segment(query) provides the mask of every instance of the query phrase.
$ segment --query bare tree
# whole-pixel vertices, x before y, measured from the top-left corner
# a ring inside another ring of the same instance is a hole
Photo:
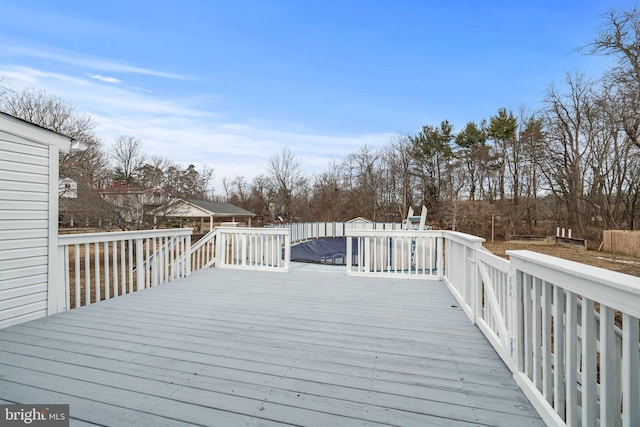
[[[60,177],[68,177],[92,186],[102,179],[106,169],[106,159],[102,151],[102,143],[94,133],[95,123],[90,116],[76,113],[74,104],[40,90],[27,89],[20,92],[5,91],[0,98],[0,110],[16,117],[67,136],[86,145],[86,150],[67,154],[61,157],[60,164]]]
[[[225,194],[225,201],[231,203],[236,204],[244,208],[250,191],[250,186],[245,177],[241,175],[237,175],[231,180],[225,176],[222,180],[223,187]]]
[[[356,209],[354,215],[363,216],[375,221],[378,220],[378,213],[380,202],[380,195],[382,186],[382,180],[381,153],[365,145],[359,151],[349,154],[346,164],[351,168],[350,174],[355,185],[352,189],[352,193],[351,202]]]
[[[620,86],[627,104],[626,113],[622,115],[620,124],[631,141],[640,147],[640,117],[638,113],[640,109],[640,12],[635,6],[632,10],[622,11],[615,9],[610,10],[605,18],[605,23],[600,32],[593,42],[585,47],[590,49],[590,53],[616,57],[618,61],[617,66],[610,70],[607,77],[614,84]]]
[[[259,215],[269,218],[271,220],[275,219],[276,212],[275,201],[275,187],[270,176],[262,174],[253,179],[249,195],[247,201],[247,209]]]
[[[524,216],[526,223],[528,234],[534,234],[534,227],[537,223],[539,218],[539,207],[538,198],[541,191],[541,181],[542,175],[541,168],[545,154],[546,147],[545,132],[542,121],[539,117],[532,115],[525,117],[521,114],[520,127],[518,133],[518,137],[523,150],[524,165],[522,171],[523,182],[522,183],[522,195],[525,200],[525,211]]]
[[[345,213],[346,203],[345,203],[347,192],[342,181],[342,169],[336,162],[332,162],[326,167],[324,171],[315,177],[313,186],[312,209],[313,214],[316,220],[325,221],[342,221],[347,219]]]
[[[551,191],[559,197],[565,203],[568,226],[578,231],[579,235],[585,236],[588,213],[588,208],[585,198],[585,162],[591,148],[590,142],[592,137],[589,126],[589,118],[588,113],[593,105],[592,90],[593,82],[579,74],[566,76],[567,92],[561,93],[553,85],[549,88],[546,102],[545,119],[545,124],[547,131],[548,149],[542,170],[547,178]]]
[[[415,178],[411,171],[412,153],[412,146],[410,137],[404,135],[393,138],[385,151],[384,158],[384,162],[389,173],[387,177],[391,185],[389,189],[390,197],[395,196],[393,200],[395,213],[395,219],[402,219],[406,216],[409,207],[413,205],[415,184]]]
[[[293,219],[294,214],[292,210],[294,198],[298,195],[305,185],[305,178],[302,172],[301,165],[298,159],[296,159],[289,147],[284,147],[281,152],[273,155],[269,161],[267,171],[275,187],[274,188],[277,200],[277,207],[283,215],[283,219],[285,216],[289,221]]]
[[[240,175],[236,175],[231,183],[235,198],[234,202],[238,203],[243,206],[246,203],[249,190],[249,184],[244,176]]]
[[[112,151],[112,157],[115,168],[114,173],[114,178],[127,186],[134,184],[135,178],[139,168],[143,165],[143,158],[141,153],[142,141],[134,137],[130,136],[121,135],[116,138]]]

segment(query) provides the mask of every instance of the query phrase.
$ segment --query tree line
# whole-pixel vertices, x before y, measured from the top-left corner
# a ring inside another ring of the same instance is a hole
[[[447,120],[424,126],[413,134],[395,136],[383,147],[364,146],[315,174],[307,174],[289,146],[271,157],[263,173],[253,178],[243,176],[223,177],[223,189],[216,197],[207,191],[214,170],[207,167],[198,170],[192,164],[185,168],[164,158],[144,156],[140,139],[123,135],[115,140],[111,152],[105,152],[102,141],[94,134],[95,123],[89,116],[76,113],[73,105],[54,96],[32,89],[20,92],[0,91],[0,110],[67,135],[86,144],[87,150],[66,155],[61,161],[61,176],[67,176],[90,188],[103,188],[116,183],[126,186],[159,187],[178,198],[212,198],[233,203],[258,214],[265,223],[276,221],[344,221],[360,215],[375,221],[401,221],[410,207],[428,206],[428,223],[439,228],[448,228],[488,236],[493,222],[499,235],[552,233],[556,226],[572,228],[576,236],[598,241],[603,229],[636,229],[639,223],[640,183],[640,13],[634,9],[629,11],[612,10],[606,16],[600,31],[591,43],[578,49],[588,54],[609,56],[616,63],[601,76],[590,77],[578,72],[567,74],[565,81],[550,84],[540,107],[534,111],[499,108],[489,117],[471,121],[458,130]],[[96,202],[86,205],[87,212],[97,206]]]
[[[289,147],[271,157],[265,173],[250,181],[245,177],[225,178],[222,198],[274,220],[285,221],[343,221],[360,215],[375,221],[400,221],[410,206],[427,205],[429,222],[436,227],[450,228],[488,236],[493,219],[499,234],[550,234],[559,226],[573,229],[575,236],[598,240],[603,229],[635,229],[639,226],[640,178],[640,13],[634,9],[629,11],[612,10],[606,15],[604,25],[591,43],[578,49],[589,54],[610,56],[617,61],[604,75],[593,78],[578,72],[567,74],[565,81],[549,85],[540,109],[533,112],[500,108],[489,118],[470,122],[457,131],[449,121],[424,126],[416,134],[398,135],[382,148],[364,147],[350,154],[342,162],[334,162],[319,174],[307,176]]]
[[[77,185],[77,196],[72,199],[63,198],[64,215],[72,216],[78,224],[101,225],[128,229],[142,224],[131,224],[130,213],[126,206],[115,205],[101,197],[105,192],[115,189],[123,191],[147,188],[159,188],[171,197],[205,199],[209,193],[209,184],[213,176],[213,169],[206,166],[197,169],[193,164],[183,167],[166,158],[146,155],[142,152],[142,141],[136,137],[124,135],[118,136],[109,150],[105,150],[105,144],[95,133],[96,122],[88,115],[76,112],[75,105],[56,96],[37,89],[11,90],[6,82],[0,88],[0,111],[70,137],[84,145],[83,150],[64,154],[60,158],[59,177],[72,179]]]

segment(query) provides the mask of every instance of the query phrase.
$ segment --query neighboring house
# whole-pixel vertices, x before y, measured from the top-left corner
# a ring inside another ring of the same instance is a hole
[[[143,224],[146,214],[154,209],[167,203],[172,199],[166,191],[158,187],[152,188],[124,186],[119,183],[115,182],[110,187],[99,190],[101,196],[104,200],[117,207],[121,218],[124,222],[132,224]]]
[[[70,178],[67,177],[59,179],[58,194],[60,198],[71,199],[76,199],[78,196],[78,186],[77,182]]]
[[[58,261],[58,246],[59,155],[70,151],[73,147],[71,138],[24,121],[7,114],[0,113],[0,328],[45,316],[50,312],[56,312],[55,307],[64,302],[54,300],[56,292],[49,292],[49,278],[57,277]]]
[[[149,212],[149,215],[153,215],[156,222],[162,219],[173,219],[179,221],[181,226],[188,222],[201,232],[205,232],[207,224],[210,231],[215,225],[219,225],[226,222],[235,225],[239,222],[246,221],[251,227],[251,220],[256,214],[231,204],[227,203],[198,200],[189,199],[191,200],[176,199]]]
[[[114,205],[103,199],[96,188],[92,185],[84,182],[77,182],[72,180],[68,180],[66,185],[70,186],[66,188],[59,188],[59,225],[62,227],[98,227],[96,228],[119,226],[119,221],[118,212]]]

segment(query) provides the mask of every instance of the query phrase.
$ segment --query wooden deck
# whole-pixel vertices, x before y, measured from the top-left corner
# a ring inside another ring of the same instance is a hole
[[[137,425],[268,426],[293,425],[305,426],[400,425],[407,426],[468,425],[540,426],[544,425],[513,380],[510,373],[478,329],[470,323],[443,283],[346,277],[344,270],[327,272],[303,265],[286,274],[214,269],[197,272],[186,279],[86,307],[0,330],[0,401],[14,403],[69,403],[73,425]]]

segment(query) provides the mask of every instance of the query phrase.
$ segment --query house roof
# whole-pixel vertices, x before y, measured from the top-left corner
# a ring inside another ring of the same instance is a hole
[[[207,201],[201,200],[189,199],[188,202],[192,204],[210,212],[215,216],[225,216],[248,217],[252,217],[256,215],[256,214],[236,206],[228,203]]]
[[[43,127],[21,119],[6,113],[0,112],[0,128],[5,132],[27,139],[43,144],[52,145],[56,146],[64,153],[69,152],[72,148],[73,139],[67,136]]]
[[[188,200],[176,199],[149,212],[151,214],[172,217],[254,217],[256,214],[231,204],[227,203],[206,201],[193,199]]]

